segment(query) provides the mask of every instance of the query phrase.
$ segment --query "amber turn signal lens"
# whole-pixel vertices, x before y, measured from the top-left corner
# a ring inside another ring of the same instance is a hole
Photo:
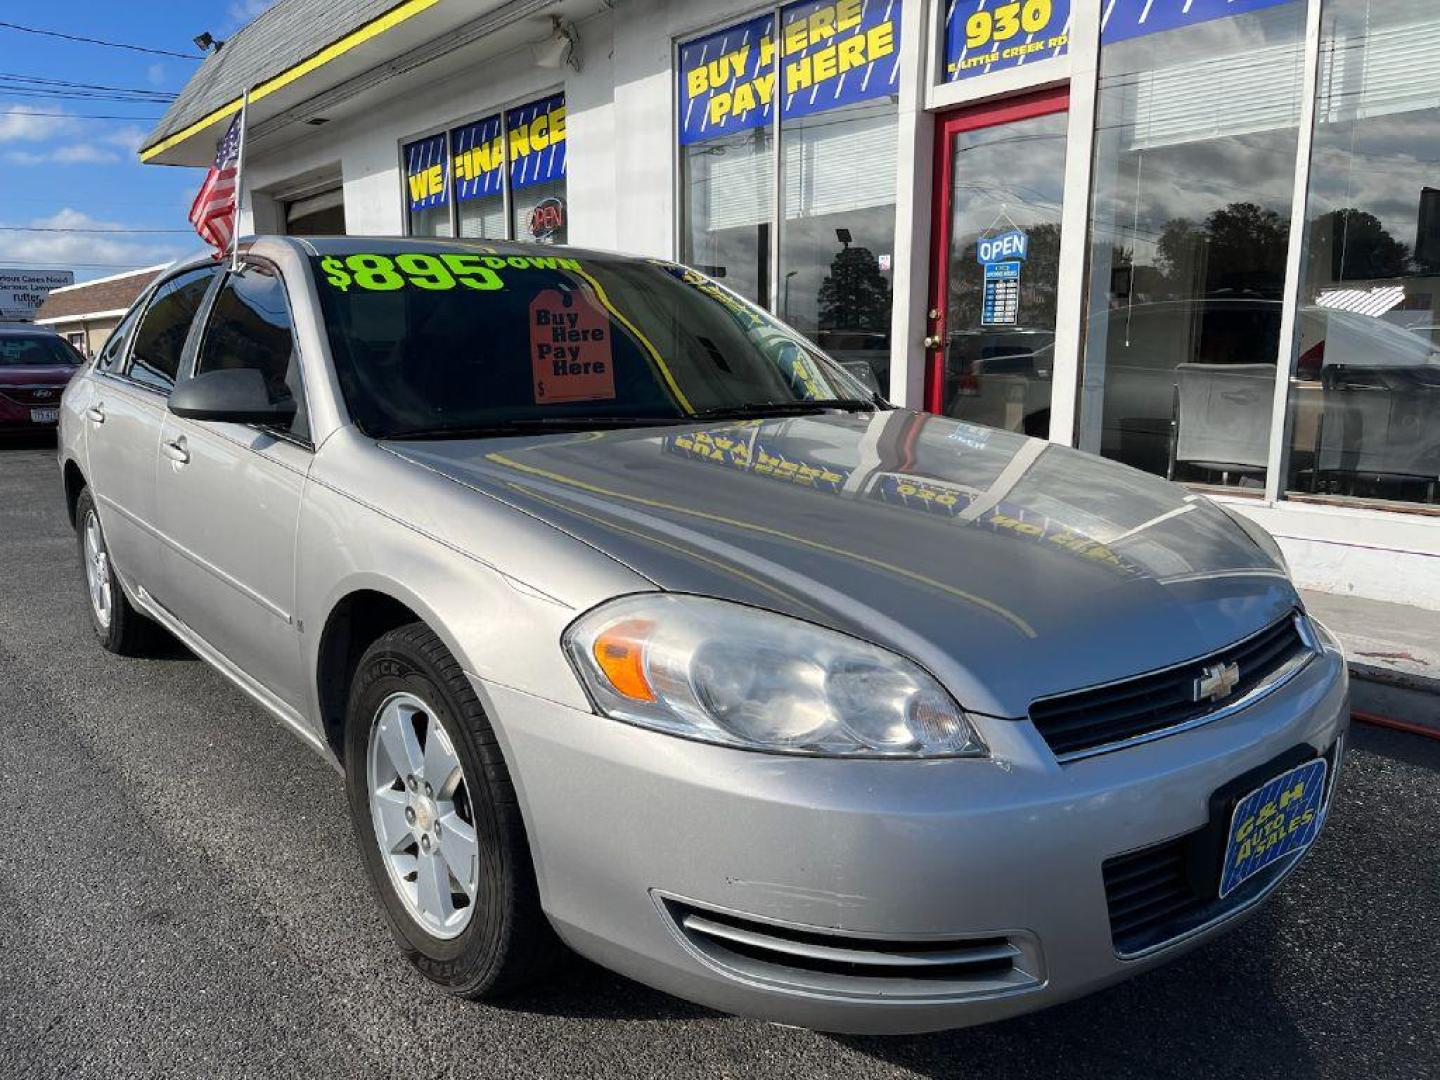
[[[597,664],[616,692],[634,701],[656,702],[656,696],[648,681],[645,671],[645,640],[655,625],[649,620],[629,619],[617,623],[600,634],[594,642],[593,651]]]

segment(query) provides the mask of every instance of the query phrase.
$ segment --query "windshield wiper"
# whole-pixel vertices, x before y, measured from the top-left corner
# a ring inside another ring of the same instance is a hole
[[[671,426],[685,423],[688,418],[678,417],[557,416],[517,417],[482,425],[405,429],[380,436],[382,440],[420,440],[481,438],[540,432],[557,432],[613,429],[650,426]]]
[[[717,419],[754,419],[761,418],[816,415],[837,410],[852,412],[873,412],[877,407],[877,401],[855,398],[820,399],[760,402],[749,402],[698,410],[690,419],[706,420]]]

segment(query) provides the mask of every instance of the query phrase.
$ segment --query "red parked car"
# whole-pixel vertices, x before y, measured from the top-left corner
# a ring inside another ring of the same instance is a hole
[[[80,353],[56,333],[24,324],[0,327],[0,433],[53,427],[57,424],[60,396],[71,378],[85,361]]]

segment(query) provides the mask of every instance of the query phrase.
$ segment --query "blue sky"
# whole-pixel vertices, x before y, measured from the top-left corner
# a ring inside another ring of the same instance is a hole
[[[8,94],[0,82],[0,266],[74,269],[77,281],[166,261],[201,245],[185,217],[204,170],[140,165],[136,150],[166,107],[162,104],[56,99]],[[7,4],[0,19],[31,27],[197,55],[195,61],[72,42],[0,28],[0,73],[169,92],[179,91],[200,63],[192,38],[205,29],[222,39],[255,16],[271,0],[53,0],[46,4]],[[21,229],[91,229],[105,232],[16,231]],[[134,119],[82,119],[98,114]],[[123,232],[118,230],[181,230],[176,232]]]

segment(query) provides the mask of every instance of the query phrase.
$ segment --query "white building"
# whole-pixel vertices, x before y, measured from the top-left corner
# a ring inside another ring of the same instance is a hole
[[[251,90],[242,225],[261,232],[518,236],[681,259],[708,272],[789,320],[902,404],[1047,436],[1184,481],[1253,515],[1280,539],[1301,584],[1440,609],[1440,8],[1431,0],[813,0],[780,6],[719,0],[509,0],[282,0],[210,56],[141,151],[146,162],[206,165],[247,87]]]

